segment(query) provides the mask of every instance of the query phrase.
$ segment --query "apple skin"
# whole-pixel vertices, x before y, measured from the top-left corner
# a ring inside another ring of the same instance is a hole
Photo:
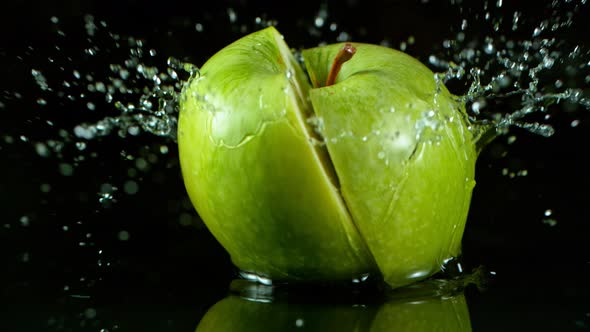
[[[178,139],[181,168],[189,197],[208,228],[229,253],[234,264],[243,270],[276,280],[350,280],[366,273],[381,275],[390,286],[399,287],[427,277],[439,271],[444,260],[458,255],[471,195],[476,157],[475,144],[465,118],[463,106],[436,79],[430,70],[408,55],[380,46],[356,44],[357,54],[343,66],[334,85],[322,87],[335,55],[343,46],[339,44],[303,51],[303,56],[313,87],[277,31],[271,27],[246,36],[221,50],[203,65],[199,76],[188,81],[181,94]]]

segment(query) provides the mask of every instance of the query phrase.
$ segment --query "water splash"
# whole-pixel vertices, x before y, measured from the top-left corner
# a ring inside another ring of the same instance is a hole
[[[82,53],[64,56],[57,52],[53,61],[60,64],[78,64],[87,61],[91,64],[82,68],[72,68],[70,77],[60,77],[58,82],[48,80],[40,69],[32,69],[31,73],[42,93],[37,102],[42,106],[48,106],[48,103],[71,104],[83,104],[88,111],[104,114],[114,114],[98,120],[78,123],[71,132],[77,139],[90,140],[115,134],[121,137],[140,135],[142,131],[162,137],[166,140],[175,141],[177,118],[177,96],[185,81],[192,77],[198,76],[198,68],[170,56],[165,65],[155,63],[154,58],[158,53],[154,48],[148,48],[144,40],[130,36],[125,37],[110,31],[105,21],[96,22],[93,16],[87,14],[84,18],[87,44]],[[114,55],[112,48],[119,53],[128,52],[119,63],[111,63],[103,70],[97,70]],[[56,37],[68,38],[66,34],[59,29],[59,19],[53,16],[50,21],[58,28]],[[62,72],[67,70],[61,66]],[[58,45],[55,50],[60,50]]]
[[[587,46],[562,37],[567,30],[573,26],[587,1],[553,1],[546,7],[550,13],[547,18],[528,18],[518,9],[511,10],[511,22],[507,21],[505,16],[494,15],[494,10],[503,6],[502,1],[496,2],[495,6],[484,0],[480,13],[484,13],[483,26],[477,28],[490,32],[481,37],[469,30],[469,19],[463,19],[459,31],[453,37],[443,41],[444,56],[434,54],[429,57],[429,63],[443,72],[437,75],[446,84],[461,83],[468,88],[462,98],[467,104],[467,109],[473,123],[486,128],[495,130],[494,135],[508,133],[511,126],[523,128],[533,133],[547,137],[555,133],[553,126],[546,122],[551,118],[554,104],[568,103],[570,108],[580,107],[586,110],[590,110],[590,100],[587,92],[579,88],[583,79],[587,85],[589,80],[590,68],[588,64],[590,53]],[[544,118],[540,122],[532,120],[540,115]],[[480,14],[475,14],[474,20],[481,20]],[[573,120],[577,124],[580,120]]]
[[[590,53],[584,45],[558,38],[559,34],[573,25],[577,14],[586,1],[551,2],[548,6],[552,14],[532,25],[522,11],[516,9],[509,15],[497,16],[497,10],[506,8],[502,1],[491,3],[485,0],[474,20],[483,20],[489,33],[481,37],[473,33],[471,18],[461,18],[458,33],[442,42],[442,52],[428,56],[428,63],[440,72],[435,78],[446,84],[469,87],[462,96],[474,126],[472,130],[486,132],[494,128],[495,134],[507,134],[513,125],[543,136],[552,136],[555,130],[550,123],[552,105],[565,103],[590,109],[590,100],[585,92],[570,82],[584,76],[584,81],[590,81]],[[87,110],[114,114],[98,120],[79,123],[72,130],[77,139],[88,140],[115,134],[121,137],[140,135],[144,132],[160,136],[166,140],[175,141],[178,103],[177,97],[185,81],[199,74],[197,67],[172,57],[164,64],[155,65],[152,60],[159,52],[147,46],[142,39],[122,36],[108,30],[106,21],[95,22],[95,18],[89,15],[84,18],[84,26],[89,42],[83,55],[91,60],[109,54],[102,49],[110,47],[96,43],[111,43],[115,48],[127,50],[128,56],[119,63],[111,63],[106,78],[74,68],[71,80],[64,79],[60,87],[54,87],[39,69],[32,69],[31,73],[42,92],[37,102],[42,106],[50,101],[43,95],[57,93],[61,102],[83,100],[90,96],[103,95],[104,105],[97,105],[95,101],[85,102]],[[349,40],[350,34],[340,29],[338,23],[331,20],[327,6],[320,6],[308,31],[311,36],[336,36],[336,41]],[[240,22],[240,15],[231,7],[227,12],[231,24],[244,33],[257,28],[278,24],[277,20],[256,16],[253,27]],[[410,36],[399,45],[402,50],[415,42],[415,37]],[[200,33],[205,27],[198,22],[194,28]],[[53,16],[50,21],[59,28],[59,19]],[[531,121],[540,114],[545,116],[541,121]],[[458,11],[465,16],[464,10],[457,2]],[[572,127],[579,125],[579,120],[573,119]],[[564,71],[567,77],[554,77]],[[519,39],[510,38],[513,34],[523,36]],[[58,35],[66,37],[65,33],[58,29]],[[383,45],[391,43],[384,39]],[[348,38],[340,38],[345,33]],[[105,105],[110,111],[105,112]]]

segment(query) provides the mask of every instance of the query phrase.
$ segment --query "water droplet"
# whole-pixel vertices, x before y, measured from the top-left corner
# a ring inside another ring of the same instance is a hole
[[[86,146],[86,143],[84,142],[76,142],[76,148],[81,151],[85,150]]]
[[[131,235],[127,232],[128,231],[122,230],[118,232],[117,236],[120,241],[125,241],[129,240],[130,236]]]
[[[138,192],[139,188],[138,183],[132,180],[129,180],[124,183],[124,190],[127,194],[132,195],[136,194]]]
[[[340,32],[336,39],[337,39],[338,42],[343,42],[348,41],[350,40],[350,36],[347,32],[341,31],[343,32]]]
[[[494,45],[490,42],[485,45],[484,52],[487,54],[492,54],[494,51]]]
[[[80,125],[77,125],[74,129],[74,135],[80,138],[91,139],[95,136],[95,130],[93,130],[84,126]]]
[[[320,17],[316,17],[314,21],[314,25],[319,28],[323,27],[324,23],[324,18]]]
[[[32,68],[31,73],[36,83],[39,87],[41,90],[46,91],[51,91],[51,90],[48,85],[47,81],[43,74],[38,70]]]
[[[563,81],[561,80],[556,80],[554,85],[555,85],[556,88],[561,88],[563,85]]]
[[[295,325],[295,326],[299,328],[304,326],[304,320],[300,318],[298,318],[297,320],[296,318]]]
[[[235,23],[237,20],[237,15],[234,9],[232,8],[228,8],[227,10],[227,14],[230,22],[233,23]]]
[[[91,15],[85,15],[84,17],[86,33],[90,36],[92,37],[95,35],[97,27],[94,22],[94,17]]]
[[[273,282],[272,283],[272,279],[249,272],[243,271],[239,271],[239,276],[244,279],[252,282],[257,283],[268,286],[272,286]]]
[[[22,216],[19,220],[22,226],[26,227],[29,226],[30,220],[28,216]]]
[[[104,193],[99,193],[99,202],[105,205],[106,206],[110,206],[111,202],[116,202],[112,193],[106,192]]]
[[[143,158],[138,158],[137,160],[136,158],[135,164],[137,168],[138,169],[144,171],[148,168],[148,164],[146,160]]]
[[[104,83],[100,81],[99,81],[95,83],[95,87],[96,91],[103,93],[107,92],[106,91],[106,87]]]
[[[461,23],[461,30],[465,30],[467,28],[468,24],[466,19],[463,19]]]
[[[59,166],[59,172],[64,176],[72,176],[74,171],[74,169],[72,165],[67,163],[60,163]]]
[[[35,149],[38,155],[43,157],[47,157],[50,155],[50,151],[49,150],[45,144],[41,142],[37,142],[39,143],[35,143]]]
[[[140,133],[140,128],[136,126],[130,126],[128,129],[128,133],[131,135],[136,136]]]
[[[97,314],[96,310],[93,308],[89,308],[85,310],[84,313],[85,318],[89,319],[93,319],[96,318]]]
[[[471,107],[472,111],[476,114],[479,114],[481,109],[482,109],[486,107],[486,103],[484,99],[480,99],[480,100],[474,102]]]
[[[119,72],[119,75],[122,80],[127,80],[129,77],[130,73],[129,71],[125,69],[121,69]],[[102,86],[99,90],[99,88],[97,85],[97,91],[104,93],[105,92],[104,85],[103,83]],[[155,56],[155,50],[153,53],[153,56]],[[150,50],[150,54],[152,53]]]
[[[51,185],[46,183],[42,183],[40,186],[40,191],[44,193],[47,193],[51,191]]]

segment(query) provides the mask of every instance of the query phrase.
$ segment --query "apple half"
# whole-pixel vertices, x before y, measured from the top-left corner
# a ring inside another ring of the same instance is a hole
[[[404,53],[376,45],[353,43],[355,54],[344,64],[338,62],[349,45],[337,44],[304,50],[302,54],[306,72],[300,65],[276,29],[270,27],[244,37],[221,50],[204,64],[199,75],[189,80],[181,93],[178,138],[181,167],[186,188],[193,204],[208,228],[229,253],[234,264],[242,270],[275,280],[289,281],[350,280],[368,274],[380,274],[390,286],[398,287],[426,278],[439,271],[444,261],[458,255],[473,187],[476,156],[475,142],[461,102],[451,94],[427,67]]]

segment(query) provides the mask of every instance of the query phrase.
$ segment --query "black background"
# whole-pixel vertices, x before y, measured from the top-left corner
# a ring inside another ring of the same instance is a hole
[[[244,34],[237,27],[244,23],[253,32],[255,16],[276,20],[290,47],[311,47],[322,41],[334,41],[337,34],[326,31],[319,37],[308,32],[321,5],[317,3],[252,1],[172,3],[168,2],[63,1],[7,3],[0,11],[0,99],[6,107],[0,109],[0,136],[11,135],[15,143],[0,142],[0,290],[2,323],[17,331],[117,329],[127,331],[192,331],[208,308],[226,295],[228,284],[236,275],[227,255],[201,223],[185,227],[178,222],[180,213],[189,213],[198,218],[187,203],[177,161],[177,150],[172,142],[148,135],[123,138],[111,135],[89,143],[85,153],[96,152],[98,157],[77,166],[72,177],[60,176],[57,165],[76,156],[76,149],[65,148],[62,159],[38,156],[32,142],[56,138],[61,127],[69,131],[79,122],[97,120],[112,111],[81,112],[83,104],[65,103],[40,91],[30,75],[32,68],[41,69],[51,83],[66,75],[47,58],[63,59],[65,55],[76,55],[71,67],[100,76],[110,63],[125,60],[125,51],[113,49],[106,58],[85,62],[80,50],[86,47],[83,14],[89,14],[108,23],[108,31],[143,39],[159,53],[151,61],[162,69],[169,54],[201,65],[214,52]],[[517,141],[508,145],[504,136],[485,148],[477,164],[477,181],[464,239],[464,258],[467,268],[482,265],[496,274],[485,293],[469,288],[467,295],[473,331],[518,330],[578,330],[590,328],[590,306],[589,193],[590,180],[586,160],[590,116],[587,111],[567,112],[557,104],[552,111],[556,134],[548,139],[514,128]],[[362,1],[324,2],[328,9],[328,22],[336,22],[355,39],[376,44],[387,38],[395,48],[412,34],[417,41],[407,51],[423,61],[458,30],[462,18],[481,13],[482,1],[464,1],[463,13],[446,2],[394,1]],[[121,188],[131,164],[119,156],[122,149],[133,154],[152,153],[165,143],[170,149],[142,175],[137,195],[124,195],[120,189],[117,201],[108,208],[99,203],[97,193],[102,183],[113,183]],[[589,48],[588,8],[584,8],[562,38]],[[532,21],[550,14],[543,4],[518,8]],[[489,33],[488,24],[472,19],[469,32],[473,38]],[[511,178],[502,174],[501,169],[528,170],[528,176]],[[517,5],[507,3],[495,13],[508,19]],[[56,16],[67,37],[59,38],[49,17]],[[552,227],[542,222],[547,208],[558,223]],[[229,23],[227,9],[235,10],[238,23]],[[42,182],[52,185],[49,194],[38,190]],[[49,101],[43,109],[35,102],[40,95]],[[127,241],[117,239],[122,229],[130,235]],[[203,23],[204,32],[196,33],[193,25]],[[529,35],[516,31],[511,38],[525,38]],[[577,128],[569,127],[572,119],[581,119]],[[96,310],[96,317],[88,319],[88,309]],[[21,216],[29,217],[28,226],[19,222]],[[81,248],[79,241],[94,243]],[[53,127],[45,125],[49,118],[55,123]],[[62,49],[57,53],[54,47],[58,42]],[[24,134],[29,142],[18,140]],[[13,91],[23,96],[15,99]]]

